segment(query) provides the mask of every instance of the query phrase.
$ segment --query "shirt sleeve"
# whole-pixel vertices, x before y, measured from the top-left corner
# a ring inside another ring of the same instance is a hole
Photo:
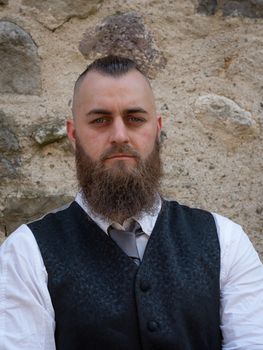
[[[249,350],[247,349],[259,350],[263,350],[263,267],[257,254],[247,236],[240,226],[225,218],[218,215],[214,215],[217,227],[221,250],[221,270],[220,274],[221,296],[221,327],[223,338],[223,350]]]
[[[0,346],[1,350],[55,350],[54,331],[55,327],[54,312],[47,287],[47,274],[38,246],[32,233],[27,225],[23,225],[7,238],[0,248]]]

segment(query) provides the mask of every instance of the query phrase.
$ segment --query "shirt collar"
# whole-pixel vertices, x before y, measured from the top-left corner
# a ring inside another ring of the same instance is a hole
[[[143,231],[146,235],[150,236],[151,233],[155,225],[158,216],[161,209],[162,202],[160,197],[161,196],[157,195],[155,204],[153,212],[151,213],[142,212],[139,216],[136,216],[128,219],[121,225],[118,223],[110,221],[92,212],[86,200],[84,200],[82,192],[78,192],[75,198],[75,200],[81,207],[99,227],[107,234],[109,226],[113,225],[116,229],[124,230],[129,224],[132,219],[136,220],[140,224]]]

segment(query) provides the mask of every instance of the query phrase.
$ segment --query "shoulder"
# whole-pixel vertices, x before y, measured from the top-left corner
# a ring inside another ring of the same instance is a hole
[[[233,221],[223,216],[216,213],[212,213],[212,214],[214,218],[221,247],[222,252],[231,248],[232,250],[237,246],[251,245],[250,241],[247,235],[241,226]]]
[[[230,219],[219,214],[212,212],[210,213],[213,215],[219,234],[225,235],[223,234],[227,232],[229,233],[240,234],[244,233],[241,226]]]
[[[200,228],[207,228],[209,227],[215,230],[215,224],[213,216],[211,212],[198,208],[192,207],[179,203],[175,201],[170,201],[164,200],[163,203],[162,209],[166,216],[173,220],[180,220],[184,222],[190,224],[195,225]]]
[[[193,216],[201,216],[199,215],[210,217],[215,223],[219,239],[222,243],[227,244],[233,240],[243,237],[247,237],[243,230],[241,226],[236,223],[228,218],[213,212],[208,211],[203,209],[192,207],[185,205],[179,203],[175,201],[170,201],[164,200],[163,202],[165,207],[172,211],[181,211],[184,215]]]
[[[57,230],[59,231],[62,225],[68,221],[70,217],[79,217],[83,215],[83,210],[80,206],[76,201],[73,201],[62,206],[47,213],[43,216],[34,221],[31,222],[27,224],[27,225],[32,232],[35,233],[35,230],[45,230],[43,231],[49,230],[49,226],[51,225],[53,229],[53,230]]]
[[[15,249],[18,245],[22,250],[26,249],[24,250],[30,249],[30,247],[35,245],[36,243],[33,235],[32,232],[28,226],[28,225],[24,224],[19,227],[5,239],[0,248],[0,251],[9,251]]]
[[[241,226],[228,218],[213,212],[208,211],[198,208],[183,205],[175,201],[167,201],[165,200],[163,205],[170,209],[167,210],[174,212],[178,211],[183,215],[191,218],[197,220],[201,217],[205,220],[213,221],[215,225],[221,249],[221,253],[235,246],[251,245],[251,244],[247,235],[243,230]]]
[[[2,266],[8,266],[12,264],[21,272],[24,266],[30,266],[36,273],[40,268],[43,273],[45,272],[43,265],[42,258],[36,241],[34,236],[32,232],[26,224],[22,225],[13,232],[8,237],[2,244],[0,247],[0,259],[2,263]]]
[[[164,209],[172,211],[180,211],[180,212],[185,214],[186,215],[198,215],[202,214],[211,216],[211,214],[210,212],[203,209],[198,208],[185,205],[173,200],[163,200],[163,209]]]

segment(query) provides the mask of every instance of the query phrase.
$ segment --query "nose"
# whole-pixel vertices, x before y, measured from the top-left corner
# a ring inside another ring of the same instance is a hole
[[[124,122],[122,118],[116,118],[112,124],[112,126],[110,132],[110,143],[114,143],[119,144],[128,143],[129,141],[129,136],[128,132],[127,127]]]

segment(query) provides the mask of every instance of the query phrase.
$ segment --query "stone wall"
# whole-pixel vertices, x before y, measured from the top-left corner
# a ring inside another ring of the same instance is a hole
[[[255,244],[258,251],[263,254],[262,218],[263,214],[262,170],[263,89],[263,4],[261,0],[242,0],[238,1],[216,0],[187,0],[183,1],[155,0],[72,0],[1,0],[0,5],[0,228],[3,237],[23,222],[30,220],[72,199],[77,189],[75,179],[74,158],[65,134],[65,120],[71,116],[70,107],[73,84],[78,75],[90,61],[97,57],[110,53],[122,54],[136,59],[151,79],[156,96],[158,109],[164,118],[163,149],[165,176],[163,183],[163,192],[166,197],[176,198],[179,202],[211,210],[231,218],[243,226]]]

